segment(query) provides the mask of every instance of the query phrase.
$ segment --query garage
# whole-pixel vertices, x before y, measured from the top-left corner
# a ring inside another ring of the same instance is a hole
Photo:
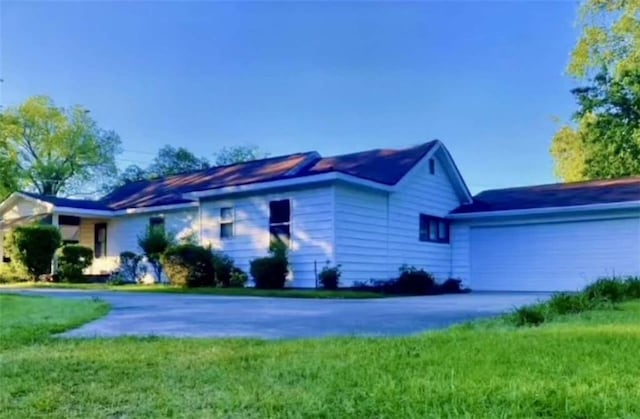
[[[545,291],[577,290],[601,276],[622,275],[637,275],[640,270],[640,217],[566,222],[556,222],[484,227],[480,226],[470,227],[471,273],[470,283],[474,290]]]
[[[463,280],[474,290],[503,291],[575,291],[603,276],[640,276],[640,177],[552,184],[489,190],[473,196],[473,202],[453,210],[449,217],[452,221],[452,275]]]

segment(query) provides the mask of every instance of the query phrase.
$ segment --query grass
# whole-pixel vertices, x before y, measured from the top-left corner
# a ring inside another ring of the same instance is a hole
[[[332,299],[362,299],[383,298],[391,296],[382,293],[344,289],[339,290],[303,289],[270,290],[251,288],[216,288],[212,287],[190,288],[184,288],[161,284],[139,285],[123,285],[89,284],[53,283],[33,282],[19,282],[15,283],[0,284],[0,289],[31,288],[77,289],[84,290],[100,290],[153,293],[194,294],[229,296],[245,296],[291,298]]]
[[[74,328],[105,315],[109,310],[108,304],[100,301],[71,301],[38,297],[25,297],[13,295],[0,294],[0,350],[36,343],[49,342],[51,335]]]
[[[13,342],[17,335],[20,346],[4,345],[0,351],[0,417],[26,417],[219,417],[242,418],[271,417],[394,417],[405,418],[447,417],[517,418],[534,417],[580,418],[640,417],[640,382],[636,375],[640,367],[640,301],[631,301],[609,308],[558,317],[537,327],[516,328],[505,318],[472,323],[443,331],[402,338],[350,338],[270,342],[251,340],[132,339],[59,340],[43,336],[42,331],[55,332],[91,318],[104,310],[101,305],[15,296],[1,298],[0,340]],[[57,315],[55,328],[42,314]],[[31,330],[40,330],[33,339],[23,340],[18,336],[31,335]]]

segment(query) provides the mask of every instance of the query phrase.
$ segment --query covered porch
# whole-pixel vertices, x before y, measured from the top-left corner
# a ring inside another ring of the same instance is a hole
[[[6,238],[11,231],[18,226],[36,223],[53,225],[59,228],[63,244],[77,244],[92,249],[94,253],[94,263],[84,272],[89,275],[102,275],[107,274],[117,267],[117,260],[112,257],[107,257],[109,215],[84,214],[82,209],[78,208],[60,207],[48,202],[43,201],[21,193],[15,193],[0,205],[0,264],[12,263],[5,251]]]

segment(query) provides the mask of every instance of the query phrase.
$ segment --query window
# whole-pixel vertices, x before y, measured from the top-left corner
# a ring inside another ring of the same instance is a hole
[[[449,226],[449,221],[443,218],[420,214],[419,223],[419,240],[425,242],[448,243],[450,242]]]
[[[149,226],[152,228],[160,228],[164,229],[165,223],[164,217],[158,216],[154,216],[149,219]]]
[[[432,175],[436,174],[435,173],[435,161],[432,157],[430,160],[429,158],[429,173]]]
[[[99,258],[107,256],[107,223],[96,223],[94,227],[94,252],[95,258]]]
[[[234,233],[234,209],[230,207],[220,208],[220,237],[221,239],[233,237]]]
[[[286,200],[270,201],[269,206],[270,213],[269,220],[269,227],[270,237],[272,242],[276,240],[282,241],[288,245],[290,245],[291,231],[291,211],[290,200]]]
[[[79,217],[60,215],[58,221],[60,231],[63,244],[78,244],[80,240],[80,227],[81,221]]]

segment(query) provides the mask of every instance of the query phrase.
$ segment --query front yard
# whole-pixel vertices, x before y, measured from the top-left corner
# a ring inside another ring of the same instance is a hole
[[[640,413],[640,356],[640,301],[627,302],[613,308],[566,316],[534,328],[516,328],[499,319],[406,338],[350,338],[270,342],[251,340],[130,339],[60,340],[49,335],[104,314],[107,308],[99,301],[60,301],[46,298],[0,295],[0,417],[21,417],[351,417],[638,417]]]
[[[0,284],[0,289],[21,289],[40,288],[92,290],[96,291],[103,290],[129,292],[154,293],[196,294],[230,296],[280,297],[285,298],[339,299],[359,299],[382,298],[390,296],[385,294],[376,292],[358,291],[347,289],[332,290],[314,289],[277,289],[273,290],[252,288],[232,288],[210,287],[186,288],[160,284],[140,285],[118,285],[96,284],[61,283],[31,282],[18,282],[6,284]]]

